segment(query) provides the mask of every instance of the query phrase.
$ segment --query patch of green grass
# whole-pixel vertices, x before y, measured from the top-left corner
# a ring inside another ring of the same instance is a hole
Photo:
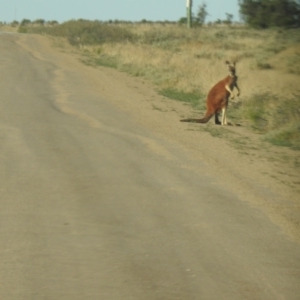
[[[286,30],[280,29],[276,32],[275,39],[276,40],[278,45],[289,45],[293,44],[298,43],[300,42],[300,33],[299,29],[290,29]]]
[[[267,105],[272,97],[272,95],[266,93],[264,94],[257,94],[248,99],[235,108],[233,108],[230,112],[235,120],[243,120],[247,122],[252,128],[260,132],[266,131],[268,124],[268,112]]]
[[[225,55],[225,52],[224,51],[220,52],[221,51],[217,52],[213,52],[203,51],[205,52],[201,52],[195,55],[195,58],[200,59],[224,59]]]
[[[286,49],[286,45],[283,45],[276,43],[269,45],[265,50],[272,53],[277,54],[285,50]]]
[[[294,165],[296,168],[300,168],[300,159],[299,158],[295,158],[294,161]]]
[[[235,149],[244,150],[256,150],[256,148],[251,146],[251,142],[250,142],[248,137],[246,137],[239,135],[238,137],[234,137],[230,136],[229,139],[230,143],[233,144]],[[245,154],[249,155],[250,154],[246,152],[243,154]]]
[[[243,146],[247,144],[247,139],[240,137],[236,138],[231,139],[232,142],[238,145],[239,145]]]
[[[289,147],[296,150],[300,150],[300,124],[296,124],[289,127],[274,131],[270,132],[271,133],[266,136],[266,140],[270,142],[275,145]]]
[[[256,68],[260,70],[268,70],[273,68],[273,66],[267,62],[263,60],[257,59],[256,62]]]
[[[95,59],[95,63],[98,65],[99,65],[112,68],[117,69],[118,67],[118,60],[116,58],[112,57],[110,57],[102,56],[102,57]]]
[[[231,135],[236,135],[236,133],[228,129],[230,128],[226,126],[216,126],[215,124],[209,123],[205,126],[199,126],[199,129],[203,131],[208,132],[214,137],[222,137],[229,138],[229,140],[235,139],[231,137],[233,136]]]
[[[287,64],[288,72],[294,74],[300,75],[300,52],[296,52],[293,56],[287,58]]]
[[[28,32],[28,28],[23,26],[19,26],[18,29],[18,33],[27,33]]]
[[[279,98],[276,96],[269,93],[265,93],[261,94],[257,94],[248,99],[243,102],[236,108],[233,107],[230,112],[234,119],[238,120],[242,120],[248,124],[252,128],[256,131],[264,134],[265,140],[275,145],[290,147],[297,150],[300,150],[300,95],[296,95],[292,98],[288,99]]]
[[[129,74],[136,77],[141,77],[148,78],[146,77],[150,75],[149,74],[150,70],[145,69],[147,68],[142,68],[133,64],[120,64],[119,68],[120,70]]]
[[[117,69],[119,65],[118,59],[115,57],[110,56],[106,55],[101,55],[97,57],[86,56],[86,58],[82,59],[82,62],[90,66],[102,66]]]
[[[210,136],[217,137],[222,137],[226,136],[227,132],[226,133],[225,129],[220,126],[219,127],[213,126],[206,126],[202,128],[204,129],[203,130],[210,133],[212,135]]]
[[[189,93],[181,91],[171,88],[166,88],[168,89],[163,89],[159,91],[159,95],[160,94],[168,98],[179,101],[188,103],[194,107],[200,109],[205,108],[205,103],[204,98],[206,97],[202,94],[198,92]]]
[[[214,55],[214,53],[210,52],[202,52],[200,53],[195,55],[196,58],[199,59],[212,59]]]

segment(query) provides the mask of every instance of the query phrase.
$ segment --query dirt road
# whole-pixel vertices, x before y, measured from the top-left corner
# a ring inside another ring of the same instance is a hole
[[[87,67],[80,63],[77,56],[57,51],[45,37],[30,35],[0,34],[0,193],[0,300],[12,300],[125,299],[182,299],[187,300],[226,299],[230,300],[253,299],[272,300],[279,299],[298,300],[300,296],[300,250],[297,226],[278,212],[278,207],[290,206],[289,212],[293,210],[294,196],[256,172],[256,165],[249,165],[227,144],[204,133],[189,130],[179,122],[178,114],[189,111],[187,107],[174,103],[160,97],[145,83],[112,70]]]

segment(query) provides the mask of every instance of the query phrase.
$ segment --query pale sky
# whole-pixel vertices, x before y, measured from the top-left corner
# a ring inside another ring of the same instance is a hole
[[[43,19],[47,21],[55,20],[61,23],[71,19],[77,19],[100,20],[104,21],[109,20],[116,20],[139,21],[143,19],[155,21],[160,20],[165,20],[176,21],[186,15],[186,0],[0,0],[0,21],[5,22],[10,22],[14,20],[20,21],[25,18],[33,21],[37,19]],[[226,13],[234,14],[234,20],[238,20],[238,11],[239,9],[237,0],[204,0],[207,5],[207,10],[210,15],[207,17],[207,21],[214,21],[218,19],[222,20],[226,19]],[[203,0],[193,0],[193,12],[196,13]]]

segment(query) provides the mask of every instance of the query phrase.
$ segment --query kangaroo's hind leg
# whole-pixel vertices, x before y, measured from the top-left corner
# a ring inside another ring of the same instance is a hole
[[[222,110],[222,118],[221,125],[227,125],[227,105],[223,107]]]
[[[214,115],[215,119],[215,123],[216,125],[220,125],[221,123],[219,120],[219,113],[217,112],[216,111]]]

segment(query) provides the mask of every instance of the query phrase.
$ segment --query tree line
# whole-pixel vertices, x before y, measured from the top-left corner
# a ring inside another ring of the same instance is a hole
[[[259,28],[279,27],[292,28],[300,28],[300,0],[237,0],[239,5],[241,21],[246,24],[252,27]],[[206,19],[209,14],[207,10],[207,5],[204,1],[198,8],[197,13],[192,15],[192,19],[194,26],[201,26],[205,24]],[[233,14],[226,13],[226,19],[222,20],[218,20],[213,23],[217,24],[224,24],[231,25],[233,22]],[[186,23],[187,18],[181,18],[178,23]]]
[[[241,17],[243,18],[244,22],[252,27],[259,28],[280,27],[293,28],[300,27],[300,8],[299,1],[293,0],[238,0],[240,8]]]
[[[244,23],[252,27],[257,28],[282,27],[287,28],[300,28],[300,0],[237,0],[240,10],[240,16]],[[207,5],[204,1],[198,8],[197,14],[192,16],[192,21],[195,26],[201,26],[205,24],[206,19],[209,14],[207,10]],[[46,21],[42,19],[31,21],[27,19],[23,19],[20,23],[16,21],[12,22],[12,26],[45,25],[58,25],[57,21]],[[222,20],[218,20],[213,23],[217,24],[224,24],[231,25],[233,22],[233,14],[226,13],[226,19]],[[183,17],[177,22],[184,24],[187,22],[187,18]],[[114,20],[116,21],[109,20],[108,23],[127,23],[124,21]],[[151,23],[151,21],[143,20],[140,23]],[[161,23],[173,23],[169,21],[164,21]]]

